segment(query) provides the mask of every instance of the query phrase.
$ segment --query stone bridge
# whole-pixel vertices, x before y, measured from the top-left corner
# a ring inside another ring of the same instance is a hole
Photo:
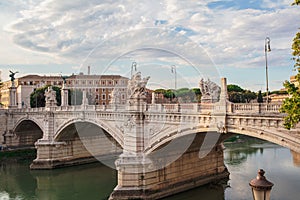
[[[283,114],[279,112],[281,104],[275,103],[261,103],[235,104],[227,101],[226,79],[222,78],[220,101],[213,103],[166,104],[147,104],[144,98],[140,96],[132,97],[128,104],[124,105],[113,104],[105,106],[104,105],[56,106],[49,105],[43,108],[9,109],[0,111],[0,120],[3,133],[3,145],[8,148],[34,146],[37,150],[37,157],[31,165],[31,169],[49,169],[69,165],[90,162],[96,159],[103,161],[118,170],[118,184],[110,198],[117,199],[139,198],[144,199],[156,199],[195,187],[222,178],[229,176],[223,161],[223,150],[221,142],[233,133],[251,136],[269,141],[291,149],[300,153],[300,138],[298,129],[289,131],[283,128]]]

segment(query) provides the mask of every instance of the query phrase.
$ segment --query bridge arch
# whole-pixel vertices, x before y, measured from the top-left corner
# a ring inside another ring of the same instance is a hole
[[[147,155],[152,152],[170,142],[183,136],[187,136],[192,134],[203,133],[207,133],[211,143],[217,143],[219,139],[224,140],[234,134],[246,135],[271,142],[290,149],[297,152],[300,152],[300,139],[296,138],[293,134],[297,134],[290,131],[285,130],[276,128],[260,127],[250,127],[232,126],[232,125],[227,127],[227,133],[218,134],[211,135],[217,132],[217,128],[212,128],[201,126],[197,126],[189,128],[182,128],[181,130],[175,129],[170,130],[166,132],[162,132],[152,139],[145,151]]]
[[[264,129],[251,127],[239,127],[231,126],[229,127],[228,128],[228,132],[231,133],[250,136],[253,137],[271,142],[287,148],[297,152],[300,152],[300,139],[296,138],[292,134],[297,134],[286,130],[264,127]]]
[[[177,128],[163,132],[152,138],[152,140],[149,144],[145,151],[146,154],[150,154],[157,149],[169,143],[174,140],[179,139],[185,136],[189,136],[194,135],[192,136],[196,137],[196,134],[216,133],[216,130],[214,129],[203,126],[195,126],[193,127],[182,127],[179,131]],[[215,143],[213,144],[214,146],[217,142],[220,135],[218,134],[214,134],[212,138],[210,139],[213,139]],[[190,142],[190,143],[193,141],[189,141],[188,141],[186,145]],[[194,138],[190,137],[191,140]]]
[[[25,146],[34,146],[34,143],[39,139],[43,137],[43,130],[41,127],[41,126],[37,120],[30,118],[21,118],[16,124],[13,130],[14,136],[11,140],[9,146],[20,146],[18,147]]]
[[[80,123],[89,123],[94,125],[98,127],[103,130],[109,135],[123,148],[123,137],[121,132],[111,127],[104,122],[100,120],[85,119],[73,118],[75,119],[71,119],[62,124],[56,131],[54,135],[54,141],[58,141],[59,140],[64,129],[65,129],[71,125],[73,124]]]
[[[28,116],[24,117],[23,117],[18,120],[15,124],[13,130],[14,133],[16,129],[21,123],[23,123],[25,121],[31,121],[36,125],[40,128],[39,129],[43,131],[43,126],[40,121],[32,117]]]

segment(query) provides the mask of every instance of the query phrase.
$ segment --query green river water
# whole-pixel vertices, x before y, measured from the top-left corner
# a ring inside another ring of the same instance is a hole
[[[300,199],[300,163],[298,159],[293,160],[291,150],[269,143],[253,139],[249,142],[244,142],[231,144],[225,144],[226,148],[224,153],[225,163],[230,173],[230,179],[226,185],[208,185],[204,186],[166,198],[164,200],[200,200],[251,200],[252,198],[249,181],[255,177],[258,169],[263,168],[266,172],[266,178],[275,184],[270,195],[272,200],[295,200]],[[96,163],[52,170],[29,170],[29,165],[32,160],[21,160],[8,159],[0,161],[0,200],[32,200],[36,199],[43,200],[98,200],[107,199],[113,189],[116,185],[116,171],[100,163]]]

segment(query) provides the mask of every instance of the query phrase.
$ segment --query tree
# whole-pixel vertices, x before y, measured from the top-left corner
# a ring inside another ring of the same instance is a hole
[[[234,103],[249,103],[251,100],[256,99],[256,93],[249,90],[246,90],[237,85],[231,84],[230,83],[227,87],[228,94],[229,100],[230,101]]]
[[[259,103],[263,103],[263,97],[260,89],[257,96],[257,102]]]
[[[300,92],[299,87],[295,86],[295,84],[288,82],[290,81],[285,81],[284,83],[284,87],[286,88],[289,95],[289,98],[285,99],[282,106],[280,111],[287,114],[284,119],[284,124],[285,128],[290,129],[296,126],[297,122],[298,124],[300,120]],[[300,32],[298,32],[293,40],[292,47],[292,52],[293,58],[292,58],[295,62],[294,66],[297,71],[296,80],[299,85],[300,81]],[[295,0],[293,4],[291,5],[300,5],[300,0]]]
[[[201,92],[199,88],[193,88],[192,90],[195,95],[195,100],[194,98],[193,102],[197,102],[197,103],[201,102],[201,96],[202,96]]]
[[[250,103],[250,101],[256,99],[257,95],[256,97],[256,93],[249,90],[246,90],[243,95],[244,95],[244,98],[247,103]]]
[[[228,84],[230,85],[227,85],[227,91],[230,92],[244,92],[244,91],[240,86],[232,84]]]
[[[33,107],[45,107],[45,96],[44,96],[46,89],[50,86],[46,85],[48,86],[43,86],[45,87],[35,89],[30,95],[30,106]],[[59,106],[61,103],[61,89],[59,87],[53,86],[52,87],[52,88],[55,92],[56,90],[56,95],[57,105]]]

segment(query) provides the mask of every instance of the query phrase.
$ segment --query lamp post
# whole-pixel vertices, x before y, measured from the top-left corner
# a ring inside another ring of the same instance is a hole
[[[171,67],[171,72],[174,73],[175,79],[175,91],[177,88],[177,76],[176,67],[177,66],[173,65]]]
[[[171,72],[174,73],[175,81],[174,94],[175,97],[175,92],[177,89],[177,74],[176,67],[177,66],[173,65],[171,67]]]
[[[136,72],[137,70],[137,66],[136,68],[137,64],[136,62],[132,62],[131,71],[131,78],[133,74],[133,68]]]
[[[250,185],[252,189],[253,199],[256,200],[270,200],[270,193],[272,188],[274,184],[267,180],[265,176],[264,177],[265,171],[262,169],[260,169],[256,178],[250,181],[249,185]]]
[[[269,95],[268,97],[269,93],[268,78],[268,65],[267,56],[267,52],[270,52],[271,51],[270,44],[270,39],[271,38],[267,37],[265,39],[265,57],[266,73],[266,93],[267,91],[266,97],[266,101],[268,104],[269,100]]]

